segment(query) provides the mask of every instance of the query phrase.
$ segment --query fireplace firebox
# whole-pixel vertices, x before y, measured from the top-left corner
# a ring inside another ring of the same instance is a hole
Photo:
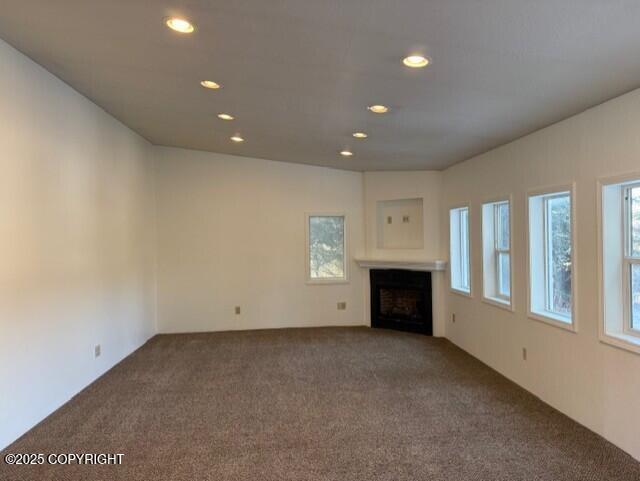
[[[375,328],[381,328],[394,329],[432,335],[432,304],[431,273],[427,272],[392,269],[371,269],[370,274],[371,296],[371,325]]]

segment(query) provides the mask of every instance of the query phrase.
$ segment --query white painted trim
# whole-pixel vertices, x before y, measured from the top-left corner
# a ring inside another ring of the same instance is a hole
[[[562,318],[561,316],[557,316],[553,313],[550,312],[546,315],[536,312],[528,311],[528,317],[533,320],[537,321],[559,328],[570,332],[577,333],[577,329],[574,323],[569,323],[561,320]]]
[[[472,211],[470,203],[453,204],[447,208],[447,249],[449,253],[448,274],[447,282],[449,287],[449,291],[469,298],[474,298],[473,264],[472,249],[473,244],[472,239]],[[457,209],[466,208],[468,209],[468,242],[469,246],[468,250],[469,266],[469,291],[464,291],[453,287],[451,280],[451,237],[450,239],[451,231],[451,211]]]
[[[597,262],[598,296],[599,326],[598,333],[600,342],[618,348],[640,355],[640,338],[623,333],[617,334],[609,334],[606,330],[604,291],[604,274],[603,229],[604,225],[602,216],[603,204],[602,192],[604,187],[617,184],[637,181],[640,177],[640,172],[630,172],[630,173],[601,177],[596,180],[596,186],[597,204],[596,208],[597,226]]]
[[[607,334],[600,338],[600,342],[606,344],[622,349],[629,351],[636,354],[640,354],[640,338],[633,336],[625,334],[616,335],[612,334]]]
[[[499,195],[493,195],[489,197],[484,197],[481,201],[481,205],[483,205],[491,203],[498,203],[508,201],[512,201],[513,196],[512,192],[507,194]]]
[[[577,206],[576,185],[575,181],[570,183],[534,188],[527,191],[525,200],[526,204],[525,209],[526,255],[526,292],[527,316],[531,319],[572,332],[578,333],[578,309],[577,282],[578,278],[577,253]],[[571,323],[561,321],[559,316],[556,316],[552,313],[544,314],[531,311],[531,269],[530,236],[530,198],[537,196],[558,193],[568,191],[570,193],[571,207],[571,227],[572,273],[571,277],[572,303],[572,308]]]
[[[513,305],[505,301],[495,298],[487,297],[483,295],[482,298],[482,302],[492,306],[497,307],[512,313],[516,313],[514,308]]]
[[[473,296],[472,292],[468,292],[451,287],[449,287],[450,292],[467,298],[472,299],[473,299],[474,296]]]
[[[513,211],[513,193],[500,196],[493,196],[482,201],[480,207],[481,239],[481,260],[480,264],[481,280],[481,299],[488,304],[505,309],[515,313],[514,292],[514,247],[513,236],[514,232]],[[509,203],[509,236],[510,272],[510,297],[509,302],[505,302],[504,300],[485,296],[484,258],[484,205],[489,204],[500,203],[505,201]]]
[[[623,314],[624,312],[623,326],[624,334],[635,337],[640,337],[640,331],[633,328],[632,297],[631,293],[632,277],[631,272],[634,266],[640,265],[640,260],[631,254],[632,248],[632,227],[631,196],[627,199],[624,194],[620,200],[623,205],[621,210],[623,217],[621,225],[623,233],[622,260],[623,283],[624,289],[623,293],[624,299]],[[634,181],[625,185],[622,189],[625,194],[631,189],[640,188],[640,181]]]
[[[394,260],[388,260],[369,258],[358,258],[354,260],[361,268],[374,269],[400,269],[422,271],[445,271],[447,266],[447,261],[441,260],[410,261]]]
[[[350,258],[348,237],[349,237],[348,221],[346,213],[342,212],[310,212],[305,214],[305,259],[306,281],[306,285],[325,285],[346,284],[350,283],[349,276],[349,268]],[[344,260],[344,278],[331,278],[315,279],[311,278],[310,267],[310,246],[309,241],[310,237],[309,226],[309,218],[316,217],[343,217],[344,221],[344,237],[343,242]]]

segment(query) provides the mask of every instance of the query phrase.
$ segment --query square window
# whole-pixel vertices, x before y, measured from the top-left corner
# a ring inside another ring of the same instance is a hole
[[[341,215],[307,215],[307,248],[308,280],[312,282],[345,281],[346,277],[345,253],[346,249],[345,234],[345,217]]]

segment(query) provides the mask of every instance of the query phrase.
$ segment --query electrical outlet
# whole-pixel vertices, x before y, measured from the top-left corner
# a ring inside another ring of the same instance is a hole
[[[96,358],[100,357],[101,353],[101,345],[97,344],[99,345],[95,345],[94,350],[94,357]]]
[[[524,348],[522,350],[522,358],[525,362],[527,359],[527,350],[528,349]]]
[[[235,306],[235,313],[236,315],[240,315],[241,313],[241,307],[239,306]]]
[[[346,310],[347,306],[347,303],[345,302],[338,302],[337,305],[337,309],[340,310]]]
[[[456,321],[456,314],[454,313],[452,313],[452,322],[455,323]]]
[[[409,223],[410,221],[410,216],[406,215],[404,217],[403,215],[402,222],[405,223]]]

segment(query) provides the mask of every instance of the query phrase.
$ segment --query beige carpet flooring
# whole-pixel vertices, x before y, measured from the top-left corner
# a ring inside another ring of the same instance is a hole
[[[404,333],[363,328],[322,328],[157,336],[85,390],[2,453],[124,453],[122,466],[8,466],[0,460],[0,480],[65,480],[287,481],[324,480],[347,481],[446,481],[640,481],[640,464],[605,440],[562,415],[445,340]]]

